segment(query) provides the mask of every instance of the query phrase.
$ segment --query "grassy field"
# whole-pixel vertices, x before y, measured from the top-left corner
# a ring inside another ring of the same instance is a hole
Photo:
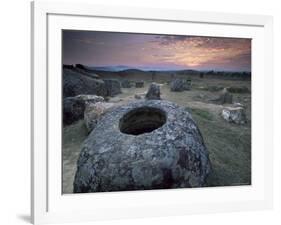
[[[161,85],[161,95],[162,99],[168,100],[176,103],[184,107],[189,111],[199,127],[204,139],[204,141],[208,149],[212,167],[212,171],[207,180],[206,186],[229,186],[236,185],[251,184],[251,93],[240,93],[236,90],[233,94],[234,98],[234,102],[238,102],[242,104],[246,107],[246,112],[248,123],[244,125],[231,124],[223,120],[220,115],[223,106],[221,105],[210,103],[209,99],[215,98],[219,95],[219,91],[224,87],[241,87],[245,87],[251,89],[250,81],[229,80],[217,79],[196,79],[192,80],[192,90],[181,92],[170,92],[170,88],[166,82]],[[87,134],[83,121],[79,121],[64,128],[63,133],[63,193],[72,193],[72,185],[76,169],[76,162],[78,158],[82,142],[86,138]],[[142,88],[134,88],[122,89],[122,93],[110,99],[109,102],[118,102],[118,104],[125,104],[130,101],[134,100],[134,94],[143,94],[148,90],[149,82]]]

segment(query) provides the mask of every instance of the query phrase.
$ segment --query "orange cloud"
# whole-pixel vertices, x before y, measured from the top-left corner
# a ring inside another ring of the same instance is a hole
[[[159,47],[161,47],[162,54],[169,52],[175,53],[169,57],[161,57],[161,53],[159,56],[164,62],[175,63],[179,65],[190,67],[198,67],[207,63],[220,64],[227,62],[231,63],[231,61],[235,62],[239,57],[250,53],[251,43],[250,39],[221,38],[214,38],[210,37],[206,38],[202,37],[191,37],[184,39],[184,38],[177,40],[170,40],[164,44],[160,42]]]

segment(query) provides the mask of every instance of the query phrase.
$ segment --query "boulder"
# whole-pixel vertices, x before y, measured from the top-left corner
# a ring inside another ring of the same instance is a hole
[[[190,113],[183,108],[174,103],[161,100],[139,100],[110,110],[102,116],[96,126],[92,131],[84,142],[77,163],[77,168],[74,181],[74,193],[139,190],[198,187],[204,186],[211,167],[207,149],[205,145],[200,131]]]
[[[221,105],[222,104],[232,104],[233,100],[233,95],[229,93],[227,89],[225,88],[224,88],[221,93],[220,98]]]
[[[120,82],[116,79],[104,79],[105,87],[106,96],[108,96],[112,97],[116,95],[121,93],[121,86]]]
[[[134,95],[135,99],[142,99],[142,96],[140,94],[136,94]]]
[[[91,104],[104,101],[104,98],[100,96],[92,95],[77,95],[79,96],[72,97],[68,97],[63,99],[63,123],[64,125],[68,125],[80,119],[83,119],[84,113],[85,108],[86,104]]]
[[[101,116],[115,105],[114,103],[98,102],[96,103],[94,103],[86,104],[86,107],[84,113],[84,121],[87,128],[88,132],[91,132],[96,125],[98,121]]]
[[[179,78],[172,80],[170,83],[170,90],[174,92],[181,92],[186,90],[190,90],[191,88],[191,82],[190,80],[180,79]]]
[[[63,68],[63,96],[64,98],[68,97],[72,97],[83,94],[87,95],[91,95],[106,96],[105,85],[104,81],[100,79],[97,79],[87,76],[72,69],[67,68]]]
[[[140,88],[144,87],[144,81],[137,81],[136,83],[135,81],[135,86],[136,88]]]
[[[240,107],[244,108],[246,107],[242,104],[238,102],[236,102],[232,105],[235,107]]]
[[[214,99],[209,100],[213,102],[214,102],[218,104],[232,104],[233,102],[233,95],[228,92],[227,88],[224,88],[220,93],[219,97],[218,97]]]
[[[158,100],[162,99],[160,97],[160,85],[156,83],[153,82],[149,87],[148,92],[146,94],[145,98],[148,100]]]
[[[184,89],[187,90],[191,90],[191,79],[186,79],[184,83]]]
[[[223,118],[224,119],[228,122],[238,124],[245,124],[247,121],[245,111],[246,110],[242,107],[226,107],[222,109],[222,114],[221,114]]]
[[[133,86],[131,81],[127,80],[123,80],[121,83],[122,88],[131,88]]]

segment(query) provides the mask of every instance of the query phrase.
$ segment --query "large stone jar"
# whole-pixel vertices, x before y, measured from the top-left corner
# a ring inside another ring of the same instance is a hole
[[[183,108],[171,102],[158,100],[141,100],[117,108],[105,114],[99,121],[84,143],[77,164],[77,170],[74,182],[74,193],[113,191],[138,190],[152,189],[197,187],[204,186],[206,178],[210,171],[210,163],[207,150],[204,144],[202,136],[196,124],[189,113]]]

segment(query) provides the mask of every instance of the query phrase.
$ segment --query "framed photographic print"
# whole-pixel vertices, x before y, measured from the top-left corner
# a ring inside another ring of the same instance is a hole
[[[244,15],[173,10],[111,7],[97,5],[40,2],[32,2],[32,86],[33,90],[32,97],[32,219],[34,224],[60,222],[174,215],[196,213],[264,209],[272,207],[272,144],[273,73],[272,68],[272,18],[268,16]]]

